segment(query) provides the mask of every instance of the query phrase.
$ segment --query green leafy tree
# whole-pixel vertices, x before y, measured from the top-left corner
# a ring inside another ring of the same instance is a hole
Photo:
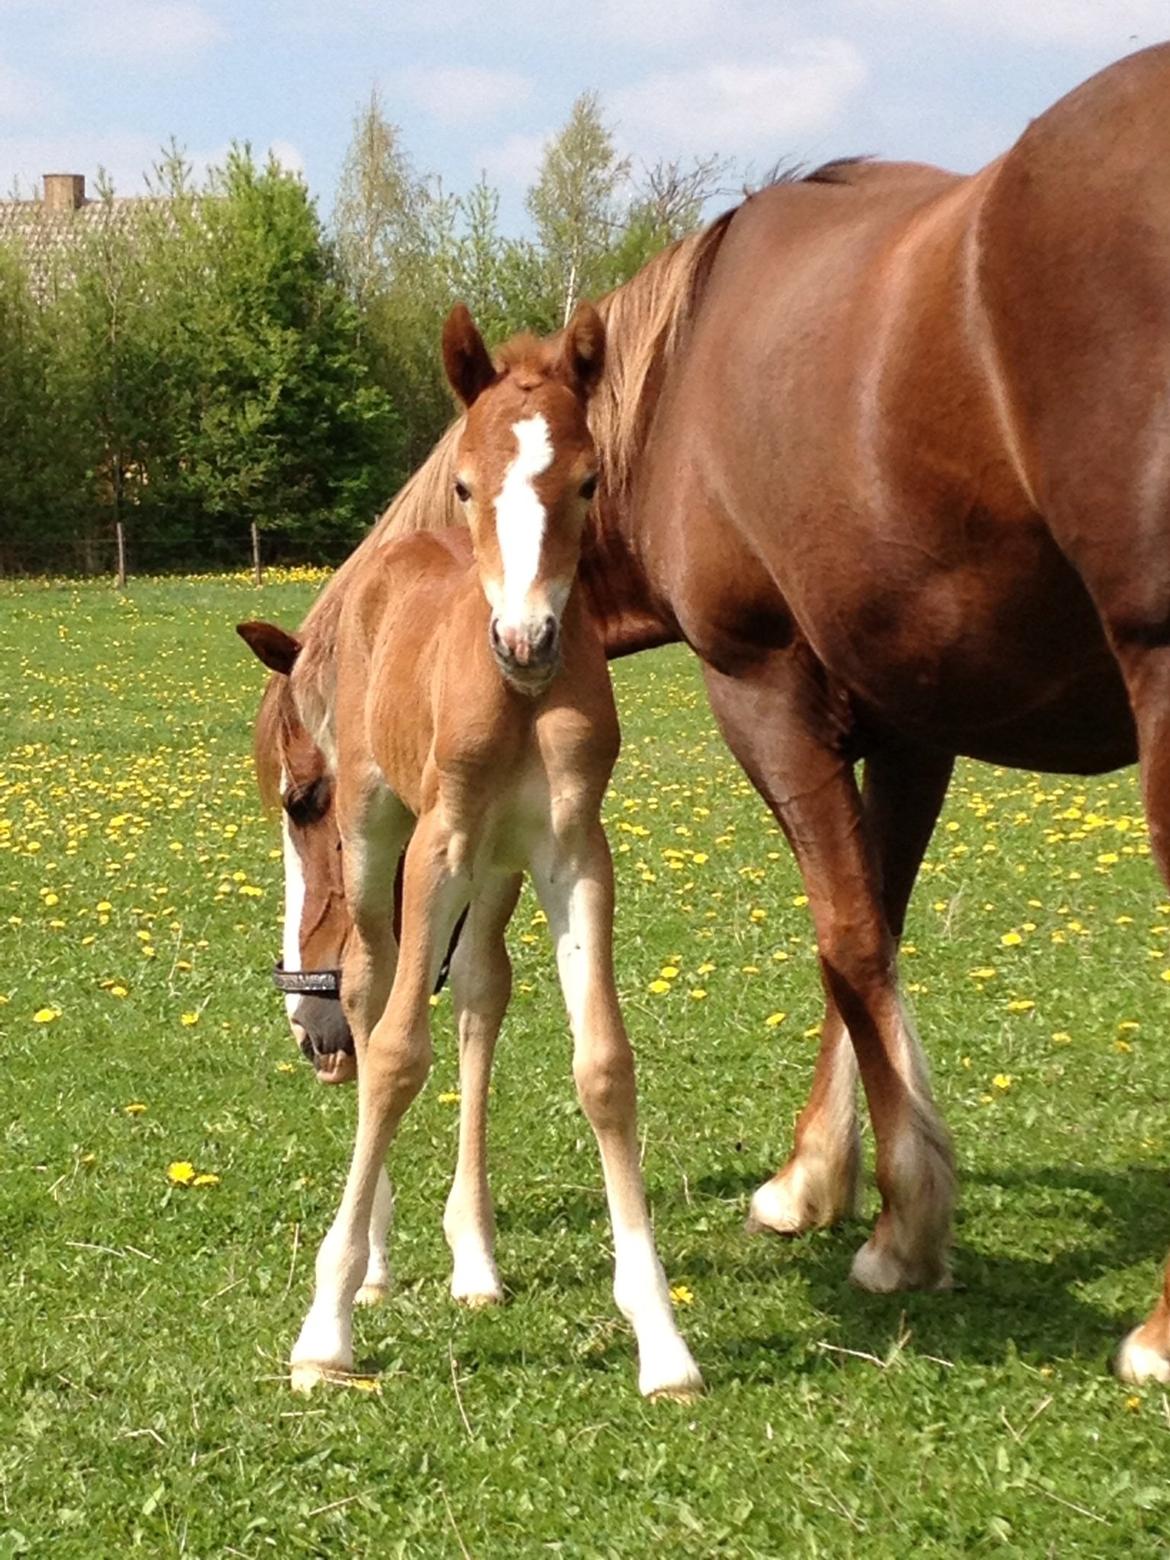
[[[577,298],[602,293],[609,276],[605,258],[622,231],[624,214],[619,195],[630,177],[630,160],[617,155],[611,130],[604,122],[597,93],[584,93],[574,102],[567,123],[546,146],[537,179],[527,196],[527,208],[532,218],[545,268],[545,308],[556,310],[559,324],[567,319]]]

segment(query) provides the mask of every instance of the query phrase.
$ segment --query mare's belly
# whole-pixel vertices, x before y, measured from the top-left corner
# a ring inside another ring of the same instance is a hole
[[[892,726],[931,745],[995,763],[1057,771],[1099,772],[1134,761],[1136,742],[1127,696],[1095,611],[1079,580],[1050,545],[1024,548],[1032,557],[1019,558],[1009,540],[999,559],[971,567],[936,570],[905,584],[876,572],[832,616],[818,648],[830,671],[848,686],[857,704],[879,725]]]

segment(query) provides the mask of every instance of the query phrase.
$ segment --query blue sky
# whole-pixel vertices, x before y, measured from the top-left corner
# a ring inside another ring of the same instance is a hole
[[[0,0],[0,193],[19,180],[26,194],[45,171],[111,172],[121,193],[136,192],[160,145],[173,134],[198,164],[217,159],[231,139],[246,139],[302,171],[327,217],[356,107],[376,83],[416,165],[459,191],[483,170],[501,189],[506,226],[523,224],[522,196],[542,149],[580,91],[597,89],[621,147],[640,159],[717,152],[762,172],[780,159],[819,160],[860,151],[974,169],[1006,147],[1034,115],[1103,64],[1170,35],[1170,0],[669,0],[233,0]]]

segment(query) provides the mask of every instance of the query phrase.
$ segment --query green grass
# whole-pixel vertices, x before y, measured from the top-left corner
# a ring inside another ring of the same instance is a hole
[[[436,1012],[437,1067],[396,1143],[395,1294],[358,1323],[358,1350],[382,1388],[291,1397],[283,1363],[309,1297],[312,1255],[333,1211],[350,1146],[353,1093],[317,1089],[296,1055],[266,973],[279,945],[279,844],[252,791],[248,728],[263,678],[231,631],[238,617],[299,618],[312,586],[222,579],[108,587],[0,586],[0,1126],[0,1422],[0,1555],[299,1555],[831,1556],[1152,1554],[1170,1552],[1170,1408],[1161,1390],[1128,1391],[1105,1373],[1109,1349],[1152,1302],[1170,1230],[1165,1045],[1170,911],[1149,860],[1133,775],[1058,781],[969,766],[961,770],[910,915],[904,972],[957,1147],[962,1183],[953,1296],[876,1298],[851,1291],[845,1277],[864,1224],[786,1244],[741,1233],[749,1190],[784,1157],[813,1059],[820,991],[799,884],[783,842],[711,727],[694,664],[682,650],[647,655],[617,669],[626,743],[607,811],[619,868],[618,968],[639,1065],[647,1176],[668,1275],[693,1294],[680,1317],[711,1390],[696,1406],[646,1405],[636,1396],[632,1340],[612,1309],[607,1225],[594,1144],[572,1096],[567,1039],[543,932],[527,895],[512,928],[518,987],[497,1064],[491,1132],[506,1308],[466,1315],[448,1301],[440,1213],[454,1154],[456,1072],[447,999]],[[182,1159],[220,1181],[172,1188],[166,1167]],[[671,962],[681,969],[665,994],[648,989]]]

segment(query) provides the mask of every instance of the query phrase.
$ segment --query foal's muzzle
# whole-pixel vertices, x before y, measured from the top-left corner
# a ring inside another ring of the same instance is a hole
[[[503,625],[494,613],[489,621],[489,643],[502,671],[511,680],[520,684],[542,685],[547,682],[556,664],[559,651],[559,626],[556,618],[549,613],[540,619],[517,626]]]

